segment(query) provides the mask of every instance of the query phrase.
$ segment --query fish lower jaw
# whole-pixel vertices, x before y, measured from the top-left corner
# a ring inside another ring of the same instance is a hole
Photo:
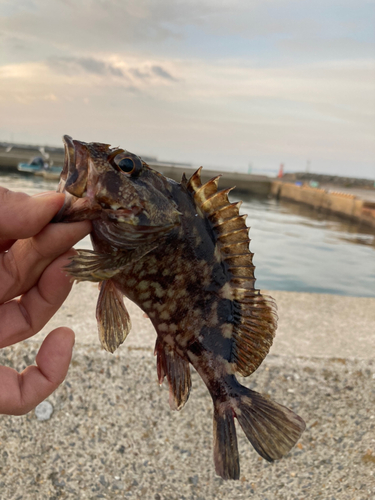
[[[119,210],[124,209],[124,207],[118,203],[115,202],[111,203],[107,203],[104,201],[98,201],[99,205],[105,210],[111,210],[115,211]],[[94,198],[95,198],[95,196],[91,197]]]
[[[112,204],[110,204],[110,208],[113,210],[123,209],[124,207],[123,208],[120,204],[114,203]]]

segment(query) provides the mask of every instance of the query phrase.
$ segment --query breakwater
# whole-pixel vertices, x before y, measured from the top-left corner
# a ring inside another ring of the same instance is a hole
[[[375,228],[375,202],[366,198],[366,192],[362,198],[346,192],[334,191],[314,187],[304,184],[300,185],[293,183],[278,181],[273,181],[271,185],[270,195],[280,199],[284,199],[298,203],[302,203],[310,206],[319,211],[327,213],[332,213],[340,216]]]

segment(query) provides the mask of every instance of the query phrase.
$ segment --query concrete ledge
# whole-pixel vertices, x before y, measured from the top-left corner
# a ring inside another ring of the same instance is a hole
[[[314,188],[307,185],[299,185],[278,181],[272,181],[271,188],[271,195],[275,197],[305,204],[327,213],[333,213],[340,216],[354,220],[357,222],[365,224],[375,228],[375,204],[359,198],[349,193],[343,193],[335,191],[328,191],[324,189]]]
[[[0,416],[0,497],[6,499],[67,499],[128,498],[152,500],[179,500],[276,499],[280,500],[320,498],[324,499],[363,500],[375,497],[374,465],[375,461],[375,353],[374,349],[375,299],[281,292],[271,292],[279,305],[280,327],[271,353],[254,375],[240,382],[297,411],[306,420],[307,428],[299,443],[283,460],[270,464],[258,456],[237,426],[241,467],[240,482],[225,482],[215,475],[212,458],[212,400],[197,373],[192,373],[193,389],[186,407],[180,412],[172,412],[168,406],[168,390],[166,386],[158,387],[153,349],[155,334],[151,324],[136,307],[128,303],[134,329],[124,345],[113,355],[101,350],[98,343],[95,319],[96,287],[83,282],[75,287],[68,301],[46,328],[44,333],[61,324],[74,327],[78,336],[68,378],[48,400],[55,409],[50,420],[40,422],[33,412],[21,417]],[[0,364],[21,370],[34,359],[43,334],[35,338],[0,351]]]

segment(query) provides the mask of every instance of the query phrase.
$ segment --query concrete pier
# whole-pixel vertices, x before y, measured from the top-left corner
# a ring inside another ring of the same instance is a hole
[[[172,412],[168,405],[168,388],[158,386],[153,351],[155,332],[150,322],[135,305],[126,301],[134,327],[124,345],[113,355],[100,350],[95,319],[95,306],[99,290],[90,283],[75,285],[68,300],[43,331],[32,339],[0,351],[0,363],[20,370],[33,361],[43,336],[52,329],[61,325],[73,327],[76,333],[76,344],[72,363],[66,380],[48,400],[55,408],[50,420],[39,422],[34,411],[22,417],[0,416],[0,497],[6,499],[77,498],[81,499],[124,498],[159,500],[213,500],[244,499],[265,500],[314,499],[367,500],[375,497],[375,299],[282,292],[271,292],[279,306],[279,328],[271,352],[258,370],[242,383],[293,409],[305,419],[307,428],[299,443],[283,460],[270,464],[258,456],[237,425],[241,466],[240,481],[226,482],[215,475],[212,458],[212,401],[206,388],[196,372],[192,372],[193,388],[188,404],[179,412]]]
[[[347,189],[344,191],[335,191],[325,188],[315,188],[305,184],[302,185],[274,180],[271,184],[270,195],[280,199],[284,199],[298,203],[303,203],[319,211],[326,213],[332,213],[371,227],[375,229],[375,191],[371,190],[357,189],[355,190]]]

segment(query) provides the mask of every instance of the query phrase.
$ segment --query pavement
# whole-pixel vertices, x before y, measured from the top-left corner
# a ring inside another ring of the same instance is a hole
[[[38,420],[35,410],[22,417],[0,416],[0,499],[57,499],[138,498],[155,500],[212,499],[247,499],[278,500],[297,499],[362,500],[375,498],[375,299],[286,292],[269,292],[277,300],[279,311],[279,329],[271,352],[256,373],[240,382],[291,408],[305,419],[307,427],[299,443],[283,460],[270,464],[258,456],[237,425],[241,468],[240,481],[224,481],[215,475],[212,458],[212,402],[207,390],[196,372],[192,371],[193,388],[188,403],[180,413],[169,410],[167,386],[158,387],[153,352],[155,333],[150,322],[134,304],[127,302],[133,325],[131,333],[123,346],[113,355],[101,350],[97,336],[95,317],[97,287],[88,283],[76,284],[68,300],[43,331],[32,339],[0,351],[0,363],[21,370],[33,361],[42,338],[54,327],[64,325],[72,327],[76,333],[76,343],[72,363],[66,380],[48,400],[54,412],[45,420]]]

